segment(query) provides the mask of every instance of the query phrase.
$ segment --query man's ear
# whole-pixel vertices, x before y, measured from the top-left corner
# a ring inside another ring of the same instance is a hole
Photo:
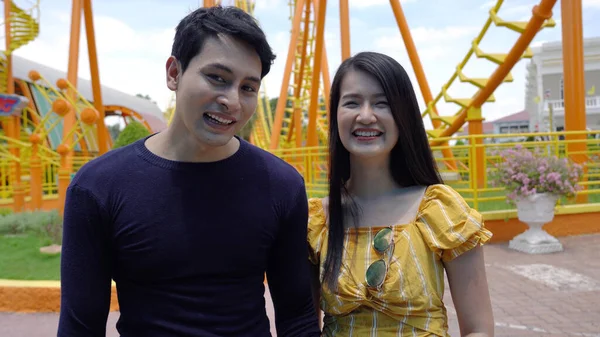
[[[170,56],[167,60],[166,65],[166,79],[168,88],[173,91],[177,91],[178,82],[181,76],[180,68],[181,70],[180,64],[174,56]]]

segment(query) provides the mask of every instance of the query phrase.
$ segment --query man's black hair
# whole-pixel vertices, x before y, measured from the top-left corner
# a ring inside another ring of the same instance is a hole
[[[275,58],[275,56],[266,38],[265,34],[253,17],[239,8],[231,6],[224,7],[218,6],[213,7],[203,7],[194,11],[181,20],[177,27],[172,49],[172,56],[176,57],[182,65],[182,72],[184,72],[193,58],[200,53],[207,39],[212,38],[216,38],[220,35],[227,35],[245,42],[252,46],[258,54],[262,65],[261,78],[267,75]]]

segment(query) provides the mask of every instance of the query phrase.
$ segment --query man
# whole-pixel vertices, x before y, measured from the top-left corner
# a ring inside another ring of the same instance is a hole
[[[234,136],[255,112],[261,79],[269,72],[274,56],[263,32],[249,15],[234,7],[199,8],[183,19],[177,27],[171,56],[166,63],[166,80],[168,88],[176,92],[176,109],[171,125],[164,131],[126,147],[114,150],[84,166],[77,174],[69,188],[65,210],[63,247],[61,271],[62,295],[58,336],[104,336],[110,299],[111,277],[116,282],[121,314],[116,327],[122,336],[270,336],[270,325],[266,314],[263,281],[266,272],[275,310],[278,336],[320,336],[312,302],[307,255],[306,235],[308,207],[303,179],[292,167],[276,157]]]

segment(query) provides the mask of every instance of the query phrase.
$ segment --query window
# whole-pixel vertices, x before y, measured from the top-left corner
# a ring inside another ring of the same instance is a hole
[[[527,125],[520,125],[519,129],[520,133],[525,133],[529,132],[529,126]]]
[[[559,88],[560,95],[560,99],[563,100],[564,100],[564,79],[565,78],[561,77],[560,82],[560,90]]]

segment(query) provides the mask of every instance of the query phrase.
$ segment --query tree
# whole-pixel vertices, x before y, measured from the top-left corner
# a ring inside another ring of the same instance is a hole
[[[248,141],[249,141],[253,126],[258,116],[256,112],[250,119],[246,125],[239,131],[238,136]],[[268,101],[271,114],[271,119],[273,119],[275,114],[278,98],[273,98]],[[259,104],[263,104],[263,111],[267,114],[267,106],[264,99],[259,98]]]
[[[142,124],[136,121],[132,121],[128,123],[128,124],[118,136],[116,140],[113,145],[113,150],[133,143],[145,137],[150,135],[150,131]]]
[[[269,100],[270,109],[273,115],[274,116],[276,109],[276,108],[278,101],[278,97],[277,97]]]
[[[257,114],[255,113],[249,120],[245,126],[239,131],[237,135],[241,138],[249,142],[252,131],[252,130],[254,123],[257,118]]]
[[[108,125],[107,124],[107,128],[110,135],[111,139],[116,140],[121,132],[122,131],[120,125],[120,124],[116,123],[118,124]]]
[[[149,95],[145,94],[147,95],[140,94],[142,93],[137,93],[136,96],[137,97],[145,99],[150,101],[154,104],[157,104],[156,101],[152,100],[152,99]]]

